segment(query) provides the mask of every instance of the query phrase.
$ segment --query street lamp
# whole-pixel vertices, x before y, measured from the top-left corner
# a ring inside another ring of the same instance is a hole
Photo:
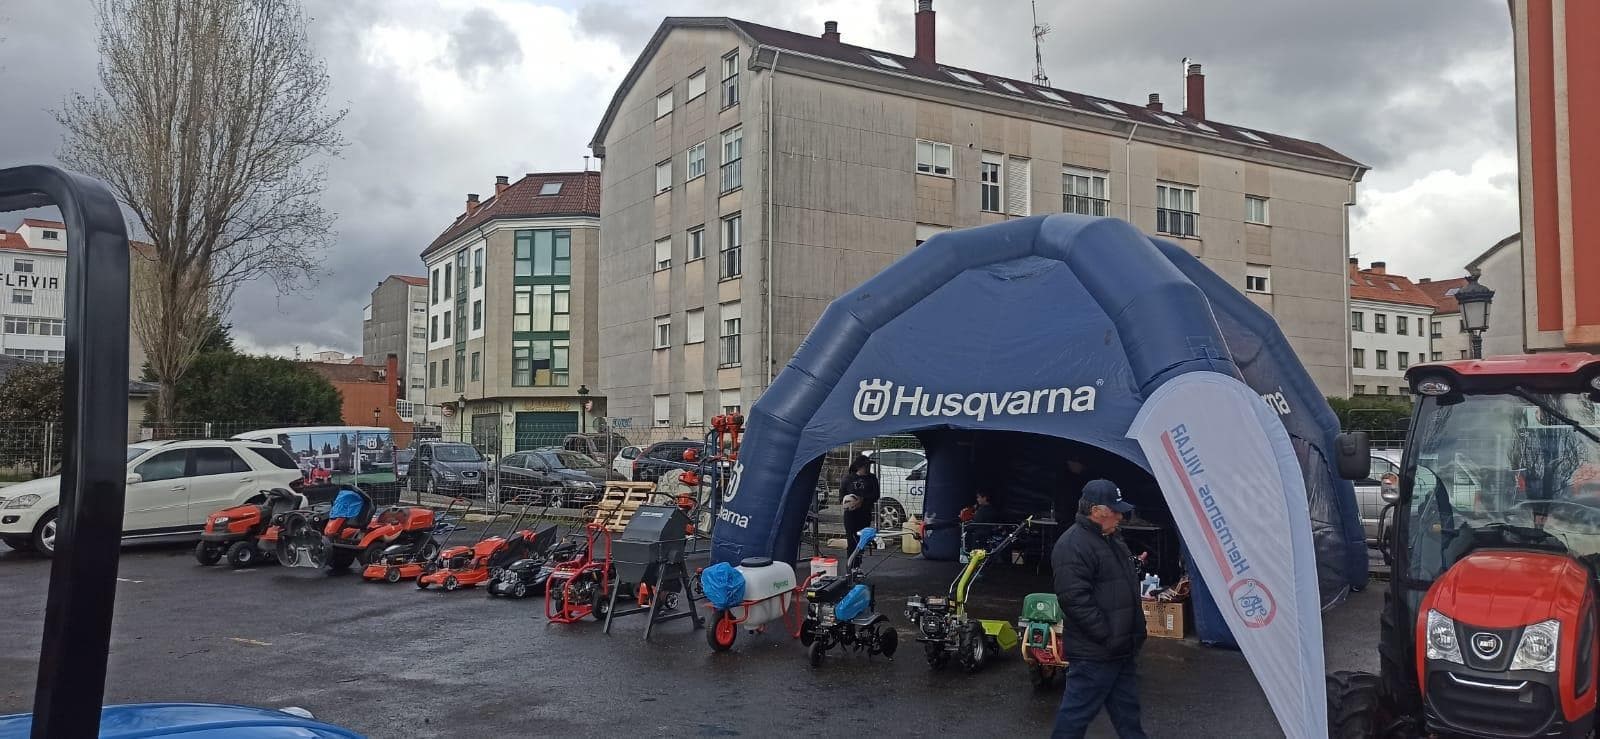
[[[1461,308],[1463,324],[1470,335],[1471,357],[1475,359],[1482,359],[1482,334],[1488,327],[1490,308],[1495,292],[1491,289],[1478,283],[1478,274],[1469,274],[1466,285],[1459,289],[1454,296]]]
[[[381,407],[375,407],[372,413],[374,422],[374,426],[379,425],[381,414]]]
[[[459,418],[458,427],[459,440],[465,442],[466,440],[464,425],[465,423],[465,414],[467,399],[463,393],[457,400],[457,414]]]
[[[586,413],[587,398],[591,391],[585,384],[581,384],[576,392],[579,397],[580,419],[580,433],[587,433]]]

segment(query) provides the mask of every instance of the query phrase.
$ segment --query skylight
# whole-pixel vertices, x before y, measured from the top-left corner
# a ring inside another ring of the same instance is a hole
[[[1101,109],[1111,113],[1120,115],[1125,114],[1121,108],[1104,101],[1094,100],[1093,104]]]
[[[944,72],[951,77],[961,82],[977,86],[982,84],[980,81],[971,75],[961,71],[949,69],[943,69]]]
[[[1459,288],[1452,287],[1446,290],[1444,294],[1446,296],[1454,296],[1458,292]]]
[[[1067,100],[1057,93],[1051,90],[1039,88],[1034,88],[1034,91],[1042,97],[1057,102],[1064,104],[1069,104]]]
[[[1193,125],[1197,128],[1208,133],[1215,134],[1219,132],[1214,128],[1203,122],[1194,122]]]
[[[1172,125],[1178,125],[1178,121],[1172,117],[1159,112],[1153,112],[1152,116],[1165,123]]]
[[[539,195],[556,195],[560,193],[563,185],[562,181],[552,181],[542,184]]]
[[[1402,291],[1402,288],[1393,282],[1389,282],[1388,284],[1391,290],[1398,292]]]
[[[1260,136],[1250,131],[1238,129],[1238,133],[1242,136],[1252,141],[1264,144],[1268,142]]]
[[[879,65],[890,68],[899,69],[906,69],[903,65],[897,61],[889,57],[871,53],[867,53],[864,55]]]
[[[995,79],[996,84],[1008,91],[1015,94],[1022,94],[1022,92],[1019,88],[1007,81],[1003,80]]]

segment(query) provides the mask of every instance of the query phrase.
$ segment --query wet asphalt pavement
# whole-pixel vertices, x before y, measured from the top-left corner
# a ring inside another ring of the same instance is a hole
[[[957,566],[896,556],[873,572],[878,604],[901,630],[901,652],[893,661],[834,650],[820,669],[811,669],[798,642],[776,634],[740,634],[733,652],[714,655],[686,619],[659,625],[650,643],[643,641],[644,615],[618,619],[608,637],[596,623],[547,624],[542,599],[515,601],[490,598],[480,589],[446,593],[272,566],[240,571],[196,565],[187,546],[124,548],[107,686],[107,702],[179,700],[305,707],[319,718],[378,737],[649,736],[1048,735],[1060,692],[1034,693],[1019,656],[1007,653],[974,676],[953,667],[930,672],[901,614],[905,595],[943,591]],[[1269,737],[1281,735],[1242,656],[1184,640],[1150,639],[1141,660],[1144,725],[1152,737]],[[0,547],[0,715],[31,709],[49,562]],[[1375,669],[1379,590],[1374,586],[1326,616],[1328,669]],[[1049,588],[1046,577],[997,566],[978,587],[977,615],[1014,620],[1023,593]],[[1103,715],[1092,736],[1111,736]]]

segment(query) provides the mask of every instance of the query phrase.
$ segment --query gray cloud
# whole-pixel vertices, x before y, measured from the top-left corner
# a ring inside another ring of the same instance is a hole
[[[520,63],[523,57],[522,50],[515,34],[506,27],[506,22],[494,12],[483,8],[477,8],[466,13],[457,27],[450,33],[447,49],[447,57],[459,75],[465,79],[474,80],[480,71],[498,69]]]

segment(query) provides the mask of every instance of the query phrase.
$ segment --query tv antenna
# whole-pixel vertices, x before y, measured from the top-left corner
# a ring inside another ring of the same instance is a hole
[[[1049,86],[1049,79],[1045,72],[1042,60],[1042,43],[1043,37],[1050,33],[1052,29],[1048,23],[1040,23],[1037,17],[1036,0],[1030,3],[1033,14],[1033,27],[1032,31],[1035,47],[1036,66],[1033,77],[1034,84],[1045,87]]]

